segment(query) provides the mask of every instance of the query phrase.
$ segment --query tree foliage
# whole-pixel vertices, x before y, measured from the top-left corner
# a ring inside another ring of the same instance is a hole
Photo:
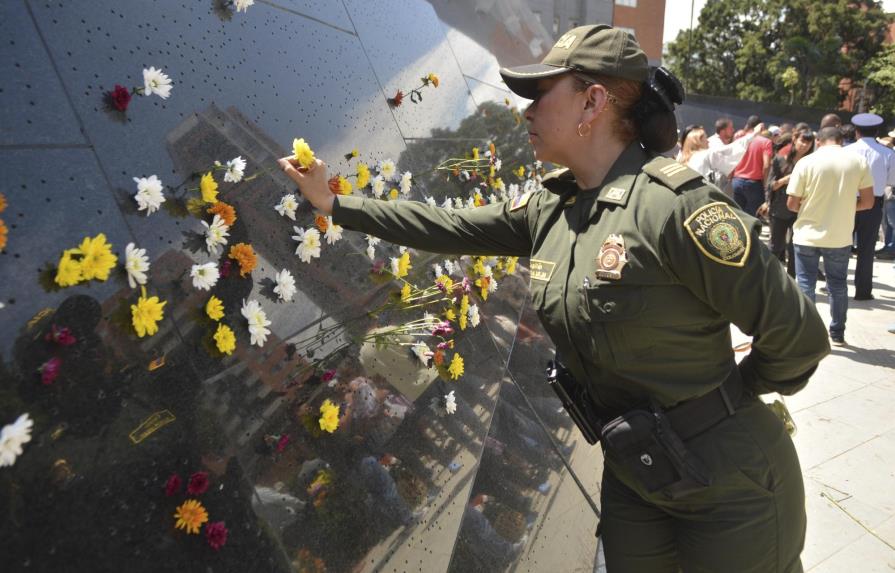
[[[676,39],[667,46],[668,66],[683,80],[688,90],[697,93],[827,108],[837,107],[840,97],[838,86],[840,78],[849,77],[860,85],[871,71],[868,66],[880,52],[890,18],[884,14],[879,1],[831,0],[709,0],[700,14],[698,24],[692,30],[682,30]]]

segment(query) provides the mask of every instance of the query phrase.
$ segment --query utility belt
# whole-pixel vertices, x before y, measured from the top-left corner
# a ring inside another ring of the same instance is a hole
[[[619,416],[599,416],[583,385],[577,383],[568,370],[557,361],[550,361],[547,368],[548,383],[553,389],[589,444],[601,443],[608,456],[630,471],[643,487],[650,493],[662,490],[672,500],[710,486],[713,479],[701,461],[689,451],[684,442],[708,430],[736,412],[743,392],[743,386],[738,368],[733,366],[727,378],[719,387],[704,395],[681,403],[666,410],[654,402],[641,408],[633,409]]]

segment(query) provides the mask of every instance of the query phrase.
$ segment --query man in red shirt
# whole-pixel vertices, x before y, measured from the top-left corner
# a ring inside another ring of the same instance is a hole
[[[749,144],[745,154],[733,173],[732,185],[734,193],[734,199],[743,211],[752,216],[756,216],[757,211],[764,201],[764,186],[773,156],[773,144],[771,140],[761,135],[756,135]]]

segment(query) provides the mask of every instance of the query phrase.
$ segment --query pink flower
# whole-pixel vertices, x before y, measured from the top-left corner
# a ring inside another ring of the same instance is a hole
[[[373,273],[380,274],[381,274],[384,268],[385,264],[384,260],[376,260],[373,264],[371,269]]]
[[[167,481],[165,486],[165,490],[166,496],[172,496],[179,491],[182,484],[182,481],[179,475],[175,473],[170,476]]]
[[[54,342],[62,346],[70,346],[76,343],[77,339],[73,335],[68,327],[58,327],[55,323],[51,327],[51,332],[45,336],[45,340],[49,342]]]
[[[471,293],[472,289],[472,284],[468,277],[464,277],[462,281],[462,286],[463,292],[467,294]]]
[[[38,371],[41,375],[41,382],[45,385],[49,385],[53,383],[59,375],[62,362],[60,358],[56,357],[53,357],[41,365],[38,369]]]
[[[452,341],[445,341],[447,342],[442,342],[437,344],[437,349],[442,350],[450,349],[452,346]]]
[[[228,531],[223,521],[208,523],[205,527],[207,543],[214,549],[218,550],[227,543]]]
[[[325,371],[321,377],[321,381],[324,382],[328,382],[335,378],[336,374],[336,370],[335,369],[332,369]]]
[[[227,278],[230,273],[232,264],[231,260],[228,259],[223,261],[219,267],[219,274],[220,278]]]
[[[285,434],[279,438],[275,447],[275,451],[278,453],[282,453],[290,441],[290,436],[287,434]]]
[[[453,329],[448,321],[442,321],[432,332],[432,336],[447,336],[453,333]]]
[[[197,472],[191,475],[187,487],[187,493],[191,495],[200,495],[206,492],[209,486],[208,473],[206,472]]]

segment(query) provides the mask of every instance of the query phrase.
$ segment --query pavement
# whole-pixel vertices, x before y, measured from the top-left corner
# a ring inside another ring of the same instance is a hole
[[[895,262],[876,260],[874,267],[874,301],[854,301],[853,277],[856,260],[852,256],[849,267],[849,305],[845,337],[847,346],[833,348],[832,353],[822,361],[807,387],[796,395],[784,399],[797,427],[794,442],[798,451],[805,483],[808,526],[802,561],[805,573],[895,573],[895,334],[887,332],[895,323]],[[826,284],[819,280],[816,305],[825,322],[829,324],[829,306],[827,296],[820,290]],[[594,573],[606,573],[601,550],[595,560]],[[734,344],[749,338],[734,329]]]

